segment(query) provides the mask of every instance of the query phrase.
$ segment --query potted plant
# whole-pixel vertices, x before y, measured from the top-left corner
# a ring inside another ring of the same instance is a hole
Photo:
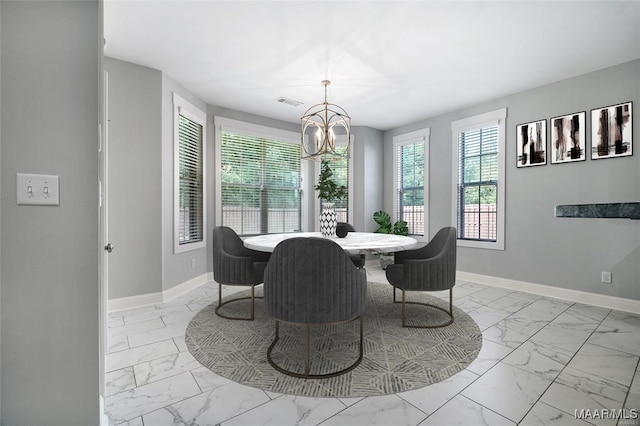
[[[337,185],[332,178],[333,172],[330,167],[329,162],[323,159],[321,163],[321,169],[318,182],[313,188],[318,191],[318,197],[322,202],[322,211],[320,217],[320,227],[322,235],[326,237],[336,237],[337,217],[334,208],[334,201],[345,199],[349,193],[345,185]]]
[[[374,232],[379,233],[401,235],[405,236],[408,235],[408,222],[401,220],[392,224],[390,215],[386,211],[380,210],[373,213],[373,220],[379,225],[378,229]],[[394,256],[390,253],[380,253],[380,264],[383,270],[389,265],[394,262]]]

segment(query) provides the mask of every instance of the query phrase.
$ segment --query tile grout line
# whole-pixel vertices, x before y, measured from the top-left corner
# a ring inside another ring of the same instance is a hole
[[[505,358],[531,340],[535,336],[550,325],[553,321],[573,307],[579,304],[574,302],[569,305],[550,320],[541,328],[531,335],[523,342],[513,348],[506,346],[499,342],[493,342],[495,343],[509,348],[511,351],[500,359],[492,367],[480,374],[467,370],[471,373],[477,376],[463,388],[441,405],[429,415],[424,411],[410,402],[406,400],[396,393],[386,395],[389,396],[395,395],[402,401],[427,416],[420,423],[424,422],[427,419],[440,410],[447,404],[452,401],[455,397],[460,396],[510,421],[513,421],[504,416],[464,395],[461,393],[487,373],[492,370],[505,359]],[[612,314],[613,310],[610,310],[598,323],[585,340],[564,365],[560,371],[537,399],[531,406],[517,424],[522,421],[531,411],[536,404],[540,403],[562,412],[566,412],[540,400],[551,386],[555,383],[557,379],[573,360],[579,352],[588,342],[595,332],[602,324]],[[327,422],[328,420],[337,416],[349,408],[369,399],[369,397],[365,397],[355,403],[348,406],[338,398],[334,397],[330,397],[344,406],[340,411],[323,420],[319,424]],[[487,303],[493,303],[503,298],[516,293],[528,293],[515,290],[496,299],[490,300],[471,310],[472,311],[480,308],[481,307],[488,307],[494,309],[499,309],[488,306]],[[278,398],[272,398],[267,395],[269,400],[249,410],[237,414],[225,420],[225,422],[240,415],[244,414],[264,405],[269,402],[276,400]],[[523,306],[516,311],[511,313],[502,320],[506,319],[527,308],[533,304],[538,300],[543,300],[539,298]],[[194,368],[186,371],[188,371],[198,387],[200,394],[204,393],[201,386],[195,378],[193,374]],[[623,407],[629,397],[631,390],[631,388],[636,379],[632,379],[630,384],[627,389],[627,393],[623,402]],[[175,401],[168,405],[152,411],[153,412],[166,408],[190,398],[190,397],[179,401]],[[114,352],[115,353],[133,349],[129,340],[129,335],[127,334],[126,339],[129,348]],[[134,365],[131,366],[133,372],[135,387],[134,389],[139,388],[138,383],[135,373]],[[467,294],[463,298],[484,290],[486,288],[478,288]],[[164,328],[167,328],[167,323],[164,315],[159,315],[158,317],[164,325]],[[172,340],[173,344],[177,350],[179,355],[180,349],[174,338],[164,339],[167,340]],[[516,369],[532,374],[536,374],[514,365]],[[184,305],[188,312],[194,312],[186,302]],[[123,314],[122,317],[122,322],[126,325],[130,324],[125,321]],[[593,343],[593,345],[610,349],[614,349]],[[141,422],[144,425],[143,415],[140,415]],[[638,370],[640,362],[636,364],[636,373]],[[159,305],[153,306],[157,311]],[[495,324],[488,326],[487,328],[494,326]],[[487,288],[491,288],[491,286],[484,286]],[[135,418],[127,420],[130,421],[135,419]],[[584,305],[588,307],[593,305]],[[160,342],[151,342],[155,344]],[[627,351],[619,351],[625,353]],[[483,332],[487,330],[486,329],[481,331]],[[465,313],[469,314],[466,310]],[[572,413],[566,413],[570,415]],[[556,300],[552,298],[551,300]]]
[[[632,379],[627,390],[627,392],[624,400],[623,401],[621,409],[624,409],[631,394],[631,390],[633,386],[637,379],[636,376],[638,376],[638,370],[640,367],[640,356],[639,359],[637,363],[636,364],[636,368]]]
[[[589,339],[611,313],[613,311],[609,309],[609,312],[603,318],[580,346],[570,358],[556,376],[547,387],[545,390],[527,412],[527,415],[537,403],[543,403],[559,411],[575,417],[575,415],[567,412],[559,408],[544,402],[540,400],[554,383],[556,383],[557,379],[568,366],[578,353],[582,349]],[[570,308],[577,305],[575,302],[567,308],[564,312]]]
[[[477,380],[492,370],[504,360],[508,356],[521,347],[533,337],[545,328],[554,320],[576,304],[573,303],[568,306],[562,311],[557,314],[553,319],[549,320],[545,326],[541,328],[513,349],[510,353],[506,355],[494,365],[477,378]],[[519,421],[513,423],[519,424],[529,413],[540,400],[544,394],[555,381],[555,378],[554,378],[522,417]],[[457,394],[468,399],[473,402],[493,412],[495,411],[476,401],[466,396],[461,394],[467,387],[471,386],[472,382]],[[504,319],[506,319],[521,311],[532,304],[530,304],[514,312]],[[538,375],[522,369],[517,366],[512,366],[512,367],[530,374]],[[506,417],[496,412],[498,414],[505,418]],[[513,420],[506,418],[510,421]],[[493,342],[499,344],[501,343],[495,342]],[[560,372],[557,377],[559,376]]]

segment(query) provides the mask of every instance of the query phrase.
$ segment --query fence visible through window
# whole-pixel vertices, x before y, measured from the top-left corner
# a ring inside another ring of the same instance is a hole
[[[471,205],[465,205],[463,213],[464,217],[463,232],[459,234],[465,237],[462,239],[469,239],[489,241],[495,241],[497,238],[497,206],[494,204],[475,204]]]

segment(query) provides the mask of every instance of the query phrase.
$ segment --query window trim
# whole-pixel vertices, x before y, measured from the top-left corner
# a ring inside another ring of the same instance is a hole
[[[405,145],[412,144],[422,139],[424,145],[424,177],[425,179],[423,191],[424,207],[424,238],[429,238],[429,184],[430,186],[429,172],[430,152],[429,154],[430,128],[424,128],[422,129],[397,135],[393,137],[393,210],[391,214],[393,223],[398,220],[397,215],[398,210],[399,198],[397,193],[399,184],[398,179],[398,148]]]
[[[206,247],[207,231],[207,185],[206,138],[206,113],[177,94],[173,92],[174,120],[173,118],[174,171],[174,209],[173,213],[174,219],[174,254],[184,253],[189,251],[201,249]],[[203,230],[202,241],[180,244],[179,237],[179,196],[180,192],[179,183],[179,114],[202,126],[202,176],[203,180],[202,187],[202,228]]]
[[[451,123],[452,135],[452,222],[453,226],[458,223],[458,207],[457,202],[459,155],[458,150],[459,134],[463,132],[496,125],[498,126],[498,165],[497,206],[496,241],[481,241],[469,239],[457,239],[457,245],[461,247],[501,250],[505,250],[505,226],[506,160],[506,127],[507,109],[504,108],[455,121]]]
[[[215,184],[215,224],[219,227],[222,223],[222,180],[219,178],[222,174],[221,161],[222,131],[234,132],[253,137],[270,139],[293,144],[300,145],[300,133],[251,123],[214,115],[214,126],[215,142],[214,146],[215,164],[214,168],[216,177]],[[301,205],[301,226],[303,231],[306,231],[307,226],[308,214],[304,197]],[[303,181],[301,186],[302,192],[301,197],[305,195],[304,177],[308,174],[308,161],[301,160],[301,174]]]

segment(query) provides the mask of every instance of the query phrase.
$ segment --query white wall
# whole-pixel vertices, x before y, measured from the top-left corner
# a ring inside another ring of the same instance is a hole
[[[1,1],[0,32],[1,149],[2,153],[0,173],[2,201],[0,213],[1,239],[1,358],[0,362],[2,409],[0,423],[8,425],[96,425],[99,421],[99,385],[98,164],[99,83],[102,42],[99,1],[40,2]],[[51,174],[60,176],[60,206],[16,206],[16,172]]]
[[[554,217],[554,206],[562,204],[602,203],[640,201],[640,157],[636,151],[633,156],[614,159],[591,160],[589,152],[583,162],[516,169],[516,124],[583,111],[587,111],[587,148],[590,148],[590,109],[633,100],[635,110],[633,124],[637,151],[640,125],[640,60],[626,63],[425,120],[385,132],[385,158],[392,158],[392,136],[430,126],[430,228],[432,236],[440,227],[451,225],[452,180],[451,171],[452,148],[451,121],[502,108],[507,108],[506,160],[506,238],[504,251],[486,250],[460,247],[458,253],[458,269],[468,272],[631,299],[640,300],[640,222],[623,219],[569,219]],[[390,210],[392,204],[392,163],[385,161],[385,207]],[[600,271],[612,271],[613,284],[600,284]]]

